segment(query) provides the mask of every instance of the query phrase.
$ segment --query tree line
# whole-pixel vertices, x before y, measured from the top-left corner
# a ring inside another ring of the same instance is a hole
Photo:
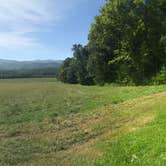
[[[88,44],[84,46],[77,44],[73,46],[73,57],[65,60],[59,72],[59,80],[60,80],[66,83],[79,83],[85,85],[112,83],[117,83],[127,85],[139,85],[153,83],[166,83],[166,11],[166,0],[107,0],[104,6],[100,10],[100,15],[96,16],[94,22],[91,27],[88,37]]]
[[[0,79],[5,79],[20,78],[43,78],[54,77],[58,76],[58,70],[60,69],[56,68],[44,68],[42,69],[24,69],[20,70],[22,69],[14,70],[0,70]]]

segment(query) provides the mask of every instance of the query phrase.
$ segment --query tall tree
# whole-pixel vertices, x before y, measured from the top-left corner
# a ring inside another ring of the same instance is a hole
[[[89,74],[88,71],[87,67],[87,63],[89,58],[89,54],[88,50],[86,46],[84,48],[83,46],[79,44],[75,44],[72,49],[73,51],[73,56],[75,60],[75,64],[77,69],[76,76],[77,74],[77,80],[80,84],[85,85],[91,84],[93,83],[92,78]]]
[[[88,38],[89,40],[88,45],[84,47],[80,45],[73,45],[73,56],[72,61],[70,64],[70,71],[76,71],[69,74],[73,73],[78,83],[84,84],[88,84],[93,81],[98,84],[110,83],[112,82],[124,84],[146,84],[161,70],[162,66],[166,65],[166,0],[107,0],[105,5],[100,10],[100,15],[96,16],[94,22],[91,27]]]
[[[94,23],[91,28],[89,36],[90,64],[91,68],[94,75],[96,82],[115,82],[118,80],[123,82],[127,77],[126,82],[133,82],[139,84],[147,83],[149,79],[159,71],[164,62],[166,58],[164,50],[164,46],[165,26],[165,22],[166,11],[164,6],[166,2],[163,0],[108,0],[105,5],[101,10],[101,15],[97,16]]]
[[[75,62],[73,58],[66,58],[60,70],[58,78],[59,80],[65,83],[69,83],[74,84],[78,83],[76,73],[77,69],[76,68]]]

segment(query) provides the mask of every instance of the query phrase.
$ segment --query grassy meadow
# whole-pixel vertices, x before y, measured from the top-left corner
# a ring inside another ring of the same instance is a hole
[[[67,166],[79,166],[83,165],[110,166],[166,166],[166,132],[165,128],[166,122],[166,85],[160,86],[152,86],[124,87],[108,85],[102,87],[98,86],[92,86],[70,85],[61,83],[52,78],[50,79],[24,79],[0,80],[0,166]]]

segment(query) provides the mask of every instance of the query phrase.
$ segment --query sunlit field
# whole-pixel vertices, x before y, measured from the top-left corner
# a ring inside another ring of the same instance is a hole
[[[0,166],[12,166],[16,165],[21,166],[51,166],[55,165],[60,166],[86,165],[131,166],[166,166],[166,133],[165,129],[166,119],[166,85],[160,86],[154,86],[122,87],[113,85],[99,86],[92,86],[70,85],[58,82],[54,79],[15,79],[11,80],[0,80]]]

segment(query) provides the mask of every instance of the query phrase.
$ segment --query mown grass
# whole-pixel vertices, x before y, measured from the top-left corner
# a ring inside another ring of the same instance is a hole
[[[131,128],[132,132],[122,133],[119,138],[113,138],[106,141],[99,146],[104,150],[105,153],[102,158],[95,163],[97,165],[105,165],[105,166],[109,165],[114,166],[118,165],[123,166],[166,166],[166,132],[165,128],[166,122],[166,93],[162,93],[159,95],[155,95],[143,102],[140,102],[143,106],[136,107],[137,112],[141,112],[141,114],[146,117],[142,119],[136,123],[144,123],[144,120],[148,120],[146,125],[140,128],[140,127],[135,129]],[[141,109],[144,110],[142,113]],[[135,118],[138,119],[140,118]]]
[[[15,80],[0,80],[0,165],[4,166],[23,165],[27,166],[32,165],[38,166],[45,165],[105,165],[147,165],[154,164],[153,160],[156,160],[156,164],[161,165],[165,163],[165,147],[165,133],[164,129],[165,119],[165,107],[166,103],[165,96],[166,86],[150,86],[130,87],[106,86],[102,87],[96,86],[86,86],[62,84],[53,79],[17,79]],[[157,153],[160,146],[164,149],[161,154]],[[149,149],[156,151],[153,155]],[[151,140],[153,134],[157,136]],[[145,145],[145,149],[141,148]]]

